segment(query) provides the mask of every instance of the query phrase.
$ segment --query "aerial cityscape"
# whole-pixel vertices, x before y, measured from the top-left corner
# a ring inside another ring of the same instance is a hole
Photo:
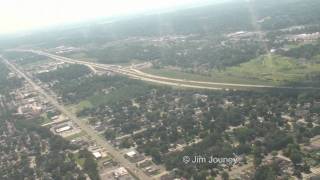
[[[168,2],[161,5],[154,3],[159,8],[140,12],[133,7],[146,4],[145,9],[152,7],[146,0],[129,3],[134,11],[118,16],[103,17],[41,29],[27,30],[10,34],[0,32],[0,179],[7,180],[240,180],[284,180],[298,179],[315,180],[320,179],[320,0],[248,0],[204,1]]]

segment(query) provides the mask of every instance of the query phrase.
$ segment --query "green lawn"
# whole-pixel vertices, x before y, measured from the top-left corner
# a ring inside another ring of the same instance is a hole
[[[79,158],[79,153],[76,153],[74,154],[75,160],[79,166],[80,165],[82,167],[83,167],[85,160],[85,158]]]
[[[88,58],[86,53],[81,52],[77,53],[73,53],[68,55],[63,55],[68,57],[74,59],[82,60],[90,62],[97,62],[97,59],[93,58]]]
[[[210,76],[203,76],[196,74],[186,73],[172,70],[168,69],[147,69],[143,70],[144,72],[156,75],[175,78],[191,80],[204,81],[218,82],[237,83],[260,84],[269,85],[284,85],[289,83],[298,82],[303,80],[307,74],[313,74],[320,73],[320,65],[319,61],[301,62],[298,60],[277,55],[265,55],[249,61],[238,66],[229,67],[222,71],[213,70]],[[317,59],[318,57],[314,57]]]
[[[81,111],[86,108],[91,108],[93,107],[92,103],[88,100],[83,100],[81,101],[77,104],[70,104],[65,107],[69,110],[67,111],[69,111],[73,113],[76,113]]]
[[[218,72],[219,71],[213,72],[212,72],[210,76],[201,75],[197,74],[183,72],[169,69],[158,69],[148,68],[150,69],[145,69],[142,71],[150,74],[173,78],[189,80],[198,81],[218,82],[223,83],[227,82],[228,83],[233,83],[262,84],[272,84],[271,82],[267,81],[262,81],[254,77],[250,78],[251,77],[244,78],[238,77],[233,74],[226,71]]]
[[[129,61],[131,62],[111,62],[111,63],[100,61],[96,58],[93,58],[89,56],[84,52],[80,52],[78,53],[74,53],[66,55],[64,55],[70,58],[79,60],[83,61],[92,62],[96,62],[110,64],[114,64],[124,66],[130,66],[132,64],[136,64],[145,62],[145,61],[137,59],[133,59]]]
[[[82,101],[75,106],[77,112],[81,111],[86,108],[90,108],[93,107],[92,103],[91,102],[87,100],[84,100]]]
[[[147,86],[139,85],[129,85],[131,86],[122,87],[117,89],[109,94],[105,94],[99,93],[101,94],[94,95],[88,98],[88,101],[94,106],[98,106],[102,104],[107,104],[114,103],[119,101],[128,99],[141,95],[145,94],[148,90],[148,88]]]
[[[320,64],[312,63],[308,62],[304,63],[298,60],[290,58],[274,55],[269,56],[262,56],[256,59],[254,59],[246,63],[241,64],[240,66],[228,68],[226,72],[235,76],[246,78],[250,78],[254,77],[260,80],[265,81],[269,81],[275,84],[282,85],[288,83],[301,81],[305,79],[306,74],[313,73],[320,73]]]
[[[78,133],[67,137],[67,138],[65,139],[70,140],[80,137],[84,136],[86,133],[82,131]]]
[[[52,121],[48,118],[46,113],[42,113],[44,114],[41,114],[39,120],[38,118],[37,123],[41,125],[51,122]]]

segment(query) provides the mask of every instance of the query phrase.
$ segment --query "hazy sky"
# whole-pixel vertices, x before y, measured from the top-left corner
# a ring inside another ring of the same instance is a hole
[[[154,11],[167,8],[171,8],[194,3],[201,3],[211,1],[223,1],[221,0],[0,0],[0,34],[18,32],[23,30],[27,30],[70,22],[74,22],[91,19],[99,17],[103,17],[127,14],[153,10]]]

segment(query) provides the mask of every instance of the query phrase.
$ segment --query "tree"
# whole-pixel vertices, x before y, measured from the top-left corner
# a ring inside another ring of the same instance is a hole
[[[252,129],[246,128],[248,127],[242,127],[244,128],[239,128],[234,131],[235,136],[239,141],[241,143],[246,143],[244,142],[249,141],[253,139],[254,135],[254,130]]]
[[[257,167],[261,164],[263,158],[262,153],[261,147],[256,145],[255,145],[253,149],[254,162],[254,166]]]
[[[284,155],[285,155],[290,158],[293,163],[294,164],[296,165],[301,163],[303,159],[303,158],[300,148],[298,144],[289,144],[285,150],[284,151]]]
[[[106,139],[110,140],[114,140],[116,137],[116,132],[115,131],[111,129],[107,129],[104,133],[104,134],[106,138]]]
[[[160,154],[159,150],[158,150],[154,148],[152,148],[150,152],[150,156],[151,155],[153,160],[156,164],[160,164],[162,162],[162,158]]]
[[[223,171],[221,175],[221,178],[224,180],[229,180],[229,174],[225,171]]]
[[[294,165],[295,164],[296,165],[302,162],[302,155],[300,151],[296,149],[294,149],[290,154],[290,158]]]
[[[270,132],[265,139],[265,143],[267,148],[267,150],[271,151],[274,150],[280,150],[282,148],[286,147],[288,144],[293,142],[293,138],[292,137],[288,135],[284,132],[277,130],[279,131],[274,132]]]
[[[275,180],[276,178],[275,172],[273,170],[270,166],[263,166],[259,167],[256,171],[254,175],[254,180]]]
[[[195,177],[194,175],[194,179],[202,180],[206,180],[207,176],[208,176],[208,172],[205,170],[203,170],[198,173],[196,173]]]
[[[85,171],[89,176],[92,180],[98,180],[100,179],[97,167],[98,167],[97,164],[93,158],[92,157],[90,158],[86,158],[84,162],[83,168]]]
[[[120,147],[123,148],[131,148],[129,147],[133,146],[133,140],[129,138],[126,138],[122,140],[120,144]]]

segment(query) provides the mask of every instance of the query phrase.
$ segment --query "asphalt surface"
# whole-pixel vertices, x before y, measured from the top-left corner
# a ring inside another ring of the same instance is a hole
[[[45,56],[60,61],[69,63],[80,64],[86,65],[93,68],[97,68],[115,72],[132,78],[134,79],[138,79],[143,81],[172,86],[178,87],[191,88],[199,89],[216,90],[221,90],[229,88],[233,89],[242,88],[250,88],[271,89],[282,89],[305,90],[320,90],[320,88],[314,87],[299,87],[283,86],[261,85],[250,84],[232,83],[209,82],[205,81],[197,81],[182,79],[172,78],[154,75],[142,72],[138,70],[131,67],[123,67],[121,66],[104,64],[81,61],[56,55],[41,51],[35,50],[15,50],[20,51],[30,52]]]
[[[99,136],[96,132],[87,125],[85,121],[78,119],[74,114],[69,112],[64,106],[58,103],[56,99],[55,99],[47,93],[46,93],[44,89],[39,86],[31,79],[24,73],[18,69],[12,64],[1,56],[0,57],[3,61],[9,68],[10,69],[18,74],[26,80],[34,89],[36,91],[41,94],[54,106],[71,120],[90,136],[92,139],[96,141],[96,143],[107,150],[109,155],[111,155],[114,159],[116,161],[122,166],[126,168],[130,173],[138,179],[143,180],[148,180],[152,179],[152,178],[148,176],[140,169],[135,166],[135,164],[131,163],[129,160],[125,159],[123,155],[116,149],[106,141],[103,137]]]

